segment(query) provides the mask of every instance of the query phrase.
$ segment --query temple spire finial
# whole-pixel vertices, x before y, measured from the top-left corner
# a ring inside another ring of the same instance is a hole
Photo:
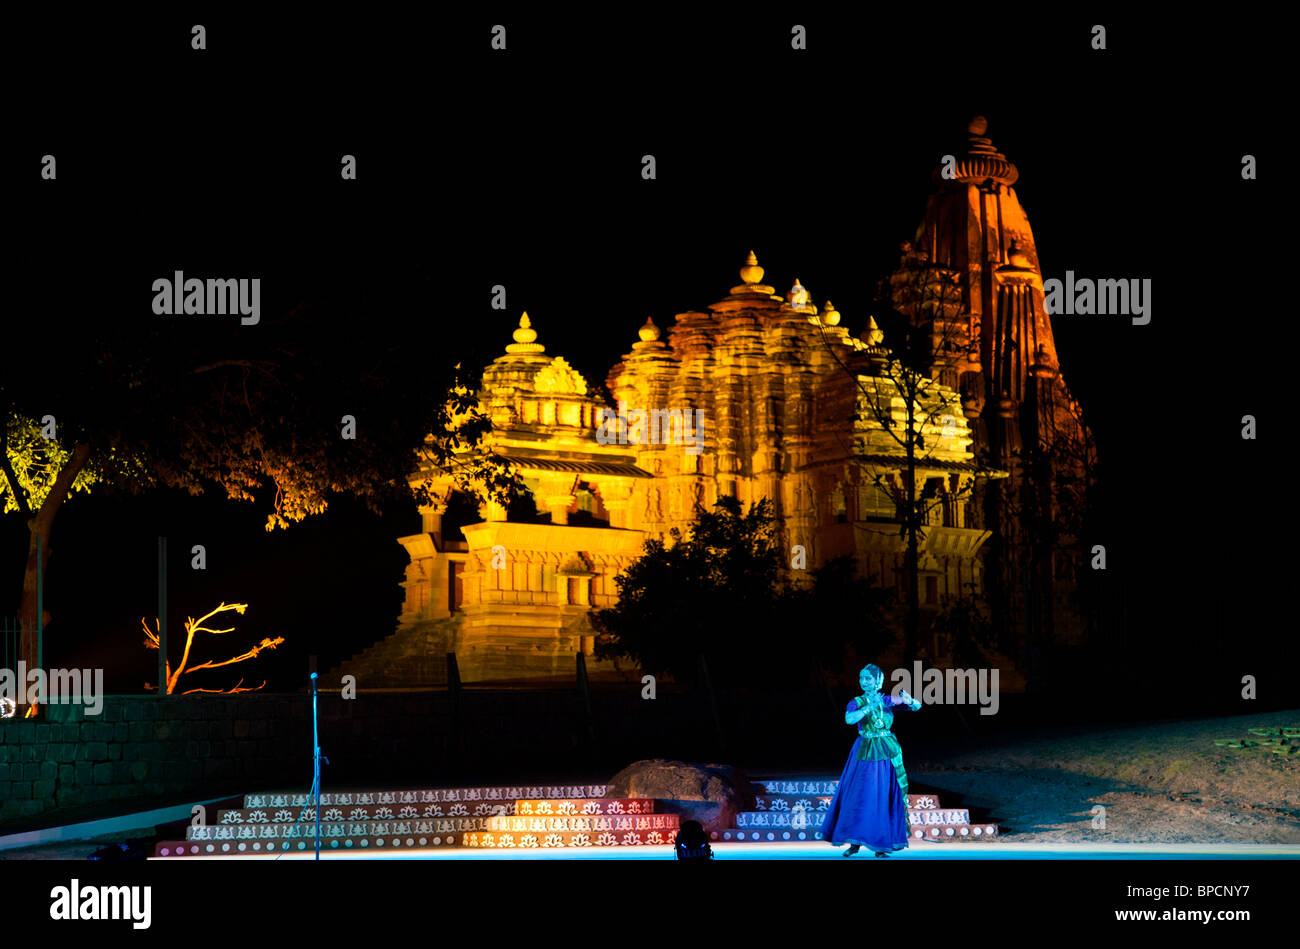
[[[813,313],[817,312],[812,307],[811,295],[796,276],[794,283],[786,296],[786,300],[789,306],[797,310],[806,310],[811,308]]]
[[[860,337],[863,342],[867,343],[869,347],[879,347],[884,339],[884,334],[877,324],[873,316],[868,315],[868,324],[864,329]]]
[[[518,328],[513,331],[514,342],[506,346],[506,352],[511,354],[538,353],[544,352],[544,346],[536,342],[538,334],[532,327],[531,321],[526,311],[520,317]]]
[[[519,343],[530,343],[535,341],[537,337],[537,332],[531,328],[531,321],[526,311],[521,316],[519,322],[519,328],[514,331],[513,336],[514,340]]]
[[[740,275],[744,283],[751,285],[761,284],[765,272],[763,267],[758,266],[757,256],[752,249],[747,256],[745,264],[740,271]]]
[[[638,331],[639,337],[642,342],[654,342],[660,340],[661,332],[650,316]]]
[[[1011,186],[1018,180],[1019,170],[998,150],[987,136],[989,122],[983,115],[975,115],[966,126],[968,136],[963,154],[956,154],[955,168],[949,164],[942,164],[933,171],[932,178],[936,184],[944,185],[951,181],[967,184],[981,184],[990,179],[1002,185]]]

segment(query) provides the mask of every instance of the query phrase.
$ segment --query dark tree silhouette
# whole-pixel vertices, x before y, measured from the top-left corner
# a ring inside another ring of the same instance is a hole
[[[458,450],[477,445],[490,423],[476,411],[472,380],[397,334],[354,330],[343,342],[330,338],[330,328],[358,324],[344,303],[298,305],[283,313],[266,314],[257,327],[192,319],[118,322],[110,334],[70,333],[58,341],[59,359],[34,358],[47,343],[19,337],[0,374],[0,511],[26,519],[30,535],[17,612],[31,630],[22,638],[21,657],[35,666],[37,576],[50,559],[54,517],[76,490],[111,490],[137,493],[169,487],[197,495],[215,489],[233,500],[266,504],[268,531],[325,512],[331,496],[351,495],[376,512],[388,501],[412,497],[407,479],[420,454],[455,473],[461,490],[508,500],[517,484],[498,457],[474,453],[462,460]],[[429,502],[430,485],[418,485],[415,500]],[[355,438],[346,437],[345,415],[355,420]]]
[[[881,614],[887,594],[855,575],[850,558],[835,559],[814,573],[812,585],[795,585],[789,576],[783,548],[777,545],[771,501],[762,498],[743,514],[740,500],[723,496],[711,511],[701,511],[685,533],[673,528],[669,541],[647,540],[644,555],[615,580],[619,590],[618,605],[592,614],[597,657],[632,659],[647,673],[695,682],[702,656],[718,683],[737,687],[759,679],[765,684],[805,685],[813,669],[810,658],[841,665],[846,644],[869,654],[890,641]],[[791,655],[803,655],[803,661],[790,661]]]
[[[957,273],[930,264],[925,257],[904,244],[906,266],[890,282],[884,283],[872,309],[881,315],[884,329],[871,316],[864,336],[869,348],[855,359],[844,360],[819,320],[823,345],[857,389],[855,421],[866,420],[887,434],[892,449],[886,456],[865,446],[857,429],[843,447],[894,505],[905,545],[906,601],[904,646],[906,655],[914,654],[919,644],[920,609],[919,580],[919,545],[933,512],[945,503],[964,503],[972,497],[971,485],[945,500],[929,492],[918,475],[930,468],[943,439],[956,431],[963,412],[960,396],[950,385],[945,393],[942,372],[934,373],[933,368],[952,362],[969,343],[959,318],[960,292]]]

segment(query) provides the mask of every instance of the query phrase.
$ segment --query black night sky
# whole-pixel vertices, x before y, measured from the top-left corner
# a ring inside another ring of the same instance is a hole
[[[781,293],[798,277],[820,305],[829,296],[855,335],[866,321],[875,289],[922,218],[939,157],[961,145],[971,115],[986,115],[990,139],[1021,170],[1016,190],[1033,226],[1044,273],[1152,279],[1152,323],[1134,327],[1126,317],[1058,317],[1054,322],[1062,371],[1100,441],[1111,569],[1128,602],[1127,687],[1154,687],[1154,677],[1192,675],[1193,688],[1282,668],[1293,637],[1283,611],[1284,441],[1290,422],[1278,356],[1292,351],[1281,247],[1268,233],[1281,205],[1282,155],[1260,132],[1286,121],[1268,101],[1224,84],[1214,50],[1232,46],[1232,26],[1208,40],[1196,27],[1112,22],[1107,52],[1089,50],[1089,20],[1021,18],[1016,26],[868,18],[852,32],[799,12],[819,55],[792,54],[785,20],[654,15],[641,27],[512,18],[509,54],[493,60],[484,41],[495,14],[450,18],[392,39],[391,25],[360,27],[348,54],[326,26],[243,28],[204,61],[159,59],[144,35],[119,36],[109,56],[89,26],[43,51],[54,60],[102,63],[60,86],[58,110],[19,107],[23,147],[9,152],[14,252],[2,366],[60,359],[60,341],[88,334],[111,342],[133,321],[152,320],[150,280],[171,271],[262,276],[264,321],[302,301],[327,302],[314,343],[344,352],[360,334],[390,334],[426,354],[430,364],[482,365],[503,351],[522,309],[530,313],[541,342],[599,386],[649,314],[659,324],[724,297],[751,247]],[[155,613],[155,537],[172,538],[172,617],[182,618],[223,598],[252,604],[237,622],[241,642],[279,633],[289,642],[257,670],[274,688],[295,689],[312,651],[328,666],[393,631],[406,557],[394,537],[419,530],[414,501],[379,518],[342,499],[324,516],[268,536],[265,506],[177,496],[118,497],[76,496],[57,518],[47,590],[49,665],[106,665],[109,691],[129,691],[154,674],[155,654],[140,647],[139,616]],[[0,520],[0,613],[17,597],[26,531],[15,515]],[[29,172],[46,151],[60,155],[57,187]],[[210,569],[193,575],[180,551],[204,542]],[[358,155],[358,181],[338,180],[342,153]],[[1260,181],[1241,180],[1241,156],[1259,157]],[[1259,441],[1240,439],[1241,415],[1259,418]],[[508,311],[489,308],[492,285],[507,286]],[[656,156],[658,180],[641,180],[641,155]],[[461,29],[477,37],[471,54],[454,38]],[[1176,84],[1165,75],[1170,60],[1187,67]],[[1248,70],[1243,85],[1273,88]]]

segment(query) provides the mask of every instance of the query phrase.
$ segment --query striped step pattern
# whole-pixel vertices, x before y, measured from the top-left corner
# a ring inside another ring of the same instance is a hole
[[[933,825],[950,826],[970,823],[970,817],[968,809],[960,808],[941,808],[933,810],[908,810],[908,825],[914,827],[920,825],[929,826]]]
[[[527,850],[600,846],[639,846],[672,845],[679,827],[678,815],[657,813],[654,800],[609,798],[607,786],[560,786],[556,785],[336,792],[321,795],[322,849],[334,851],[371,851],[453,847]],[[163,841],[154,846],[157,857],[262,855],[314,851],[316,805],[310,795],[299,793],[247,794],[242,808],[219,810],[217,824],[188,828],[186,841]],[[737,814],[736,826],[712,833],[713,841],[730,843],[822,841],[820,828],[839,781],[833,780],[759,781],[755,810]],[[972,824],[967,808],[943,808],[937,796],[912,794],[907,795],[909,829],[914,842],[951,842],[990,839],[999,833],[995,824]]]
[[[608,846],[670,845],[675,841],[676,828],[669,830],[639,830],[586,832],[572,831],[528,832],[520,833],[484,831],[465,834],[465,846],[483,848],[517,848],[521,849]]]
[[[779,780],[766,780],[755,782],[763,788],[763,794],[767,795],[785,797],[797,795],[805,795],[833,797],[838,785],[838,779],[831,780],[801,780],[797,781]]]
[[[830,794],[822,795],[810,795],[798,794],[786,795],[756,794],[756,810],[768,810],[773,811],[790,810],[798,804],[809,810],[826,810],[829,806],[834,794],[833,788]],[[908,794],[906,798],[906,806],[910,809],[922,810],[939,808],[938,798],[934,795]],[[833,787],[838,781],[830,782]]]
[[[525,816],[538,815],[572,816],[591,815],[652,814],[656,808],[654,799],[629,799],[595,798],[596,799],[522,800],[515,802],[514,814]]]
[[[996,824],[973,824],[964,823],[925,827],[913,826],[909,828],[913,838],[937,842],[946,842],[966,840],[990,839],[997,835],[998,830]]]
[[[523,832],[542,833],[556,831],[560,832],[645,831],[657,830],[676,834],[678,827],[678,815],[659,814],[655,815],[618,815],[565,817],[493,817],[486,820],[485,831],[519,833]]]
[[[447,818],[428,820],[414,820],[345,822],[329,823],[322,821],[321,828],[322,838],[373,837],[392,835],[446,835],[486,829],[490,818]],[[295,823],[263,824],[233,824],[192,827],[187,831],[187,839],[193,841],[314,838],[315,824],[314,819]]]
[[[314,825],[310,838],[290,841],[277,840],[195,841],[162,841],[155,846],[155,857],[221,856],[256,855],[273,857],[284,851],[299,852],[314,852]],[[464,846],[461,834],[444,836],[377,836],[322,840],[321,849],[335,851],[406,850]]]
[[[447,788],[397,791],[380,790],[321,793],[321,805],[417,804],[422,803],[462,803],[482,801],[510,802],[522,799],[582,799],[607,797],[608,786],[506,786],[463,788]],[[255,808],[315,805],[315,799],[309,794],[297,792],[246,795],[244,807]]]
[[[466,803],[326,805],[322,803],[321,816],[322,822],[422,819],[527,815],[577,816],[582,815],[652,813],[654,808],[653,800],[597,798],[593,799],[551,799]],[[304,807],[244,808],[218,810],[218,824],[315,822],[316,808],[312,805]]]
[[[757,782],[756,810],[737,813],[735,826],[711,833],[712,840],[720,842],[806,842],[824,839],[820,830],[839,780],[766,780]],[[909,833],[915,841],[944,842],[989,839],[998,835],[996,824],[971,824],[969,810],[964,808],[943,808],[937,795],[907,794],[906,801]]]
[[[789,811],[757,811],[741,812],[736,815],[735,825],[737,829],[792,829],[803,830],[819,828],[825,816],[825,811],[805,811],[796,807]]]
[[[755,809],[759,811],[788,811],[797,806],[801,806],[806,810],[827,810],[833,797],[829,795],[823,796],[790,796],[756,795]]]
[[[819,828],[825,817],[825,810],[802,810],[796,806],[788,811],[754,811],[737,813],[735,826],[739,829],[784,828],[802,829]],[[933,810],[908,810],[907,818],[909,825],[947,825],[968,824],[970,820],[968,809],[941,808]]]
[[[823,840],[821,832],[813,828],[803,829],[790,828],[742,829],[733,827],[711,833],[711,841],[716,842],[787,842],[796,843]]]
[[[551,847],[671,844],[679,826],[676,815],[654,814],[654,800],[609,798],[607,786],[555,786],[452,788],[403,791],[355,791],[321,795],[322,849],[345,850],[409,849],[476,846]],[[156,857],[264,855],[314,850],[316,806],[310,795],[298,793],[246,794],[243,808],[218,810],[218,824],[188,827],[186,841],[163,841],[155,845]]]
[[[821,819],[814,824],[810,815],[809,827],[805,828],[776,826],[762,827],[751,826],[731,828],[712,834],[712,840],[727,842],[776,842],[780,841],[797,842],[824,839],[820,831]],[[939,842],[986,839],[996,836],[998,831],[996,824],[973,824],[967,823],[923,825],[913,820],[913,815],[909,814],[909,832],[912,839]]]
[[[569,847],[671,845],[675,840],[679,825],[679,816],[671,814],[653,814],[653,800],[614,799],[596,802],[570,800],[558,803],[571,806],[555,807],[557,802],[539,801],[519,801],[516,816],[488,817],[486,830],[464,834],[464,845],[473,848],[526,849],[552,849]],[[605,813],[581,813],[587,803],[601,804]],[[557,810],[574,811],[566,814],[550,813]]]
[[[321,821],[355,821],[400,819],[404,820],[463,817],[483,817],[515,814],[516,801],[443,804],[419,804],[327,805],[322,801]],[[307,807],[247,808],[219,810],[217,823],[292,823],[301,819],[315,821],[315,804]]]

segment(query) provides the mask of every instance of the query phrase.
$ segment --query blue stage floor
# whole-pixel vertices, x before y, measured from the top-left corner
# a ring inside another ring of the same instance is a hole
[[[864,851],[850,858],[842,858],[842,848],[821,844],[750,844],[714,845],[715,860],[781,860],[832,859],[879,864],[895,861],[926,860],[1075,860],[1300,859],[1300,845],[1198,844],[1042,844],[990,843],[917,845],[883,860]],[[674,860],[671,846],[644,846],[640,847],[593,847],[552,849],[491,849],[393,850],[369,852],[322,850],[320,860]],[[257,855],[189,856],[181,858],[154,858],[157,862],[205,860],[313,860],[312,849],[303,852],[291,851],[278,858]]]

